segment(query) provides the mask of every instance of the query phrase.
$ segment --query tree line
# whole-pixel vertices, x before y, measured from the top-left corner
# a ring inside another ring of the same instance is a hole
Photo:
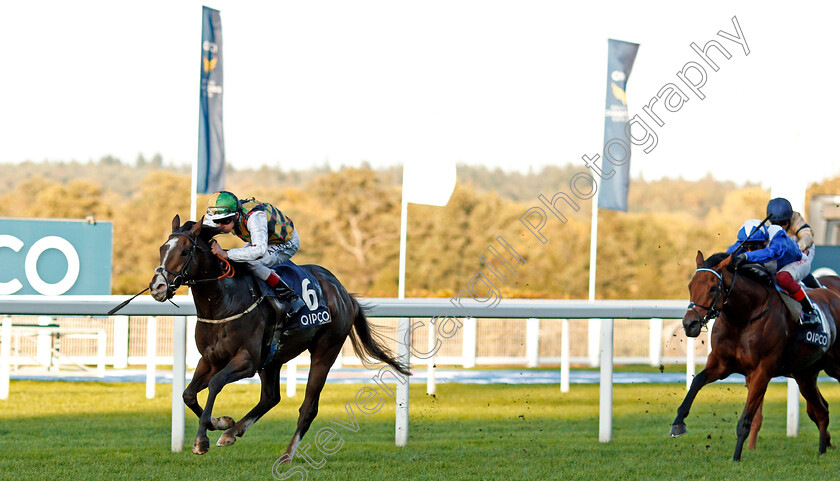
[[[406,295],[410,297],[453,297],[466,288],[471,278],[481,271],[506,298],[587,298],[588,286],[591,202],[584,202],[565,224],[549,220],[542,233],[550,240],[542,245],[524,228],[519,219],[541,192],[548,197],[565,186],[576,170],[571,167],[550,167],[526,174],[469,166],[459,166],[457,186],[447,207],[409,204],[406,273]],[[599,217],[597,297],[604,299],[685,299],[697,249],[707,255],[727,248],[745,218],[762,216],[770,193],[756,185],[738,185],[707,177],[697,182],[674,179],[652,181],[632,180],[628,213],[601,210]],[[374,169],[364,166],[334,170],[324,167],[299,172],[270,168],[229,170],[227,190],[273,204],[294,220],[301,237],[301,248],[293,261],[320,264],[334,272],[350,291],[366,297],[396,297],[398,277],[401,168]],[[159,260],[158,247],[167,239],[173,215],[189,218],[190,181],[188,169],[162,165],[160,159],[125,165],[111,158],[95,163],[26,163],[12,166],[17,175],[4,177],[0,199],[0,217],[94,219],[114,222],[112,289],[115,294],[133,294],[147,285]],[[501,261],[489,257],[487,248],[501,236],[525,261],[512,275]],[[809,194],[836,191],[839,178],[812,185]],[[228,235],[221,244],[228,248],[242,243]],[[202,211],[209,196],[199,195],[198,204]]]

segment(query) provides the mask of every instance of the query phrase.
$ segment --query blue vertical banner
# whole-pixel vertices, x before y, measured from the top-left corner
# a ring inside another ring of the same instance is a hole
[[[199,143],[197,165],[197,193],[208,194],[224,189],[225,154],[223,128],[223,65],[221,19],[219,11],[204,6],[203,17],[201,52],[200,115],[199,118]]]
[[[639,44],[609,39],[605,120],[603,162],[605,174],[602,179],[598,197],[598,208],[626,211],[630,177],[631,144],[627,127],[629,119],[626,94],[626,85],[638,50]],[[614,175],[608,177],[610,169],[611,166]]]

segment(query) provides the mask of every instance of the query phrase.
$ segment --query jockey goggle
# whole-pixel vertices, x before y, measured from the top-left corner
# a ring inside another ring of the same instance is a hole
[[[207,213],[215,215],[232,214],[234,213],[230,207],[226,206],[207,206]]]
[[[235,220],[235,215],[231,215],[231,216],[219,219],[214,219],[213,222],[218,225],[225,225],[229,224]]]

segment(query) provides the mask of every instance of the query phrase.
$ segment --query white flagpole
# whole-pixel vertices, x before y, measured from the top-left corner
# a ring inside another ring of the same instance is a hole
[[[599,442],[611,442],[612,422],[613,386],[613,319],[590,319],[589,326],[589,340],[590,358],[600,365],[599,412]],[[589,302],[595,301],[595,297],[597,257],[598,200],[597,189],[593,198],[590,255]]]
[[[196,155],[196,158],[192,165],[191,178],[191,190],[190,195],[191,199],[190,210],[190,220],[196,221],[198,220],[197,213],[197,191],[198,159],[198,155]]]
[[[405,274],[406,252],[407,220],[407,207],[408,203],[406,194],[405,193],[405,183],[403,180],[403,189],[401,205],[400,239],[399,275],[398,284],[398,299],[404,299],[405,287]]]
[[[598,220],[598,200],[599,194],[597,188],[594,197],[593,195],[591,228],[590,253],[589,286],[589,301],[595,301],[596,274],[597,244]]]
[[[174,331],[172,401],[172,433],[171,448],[173,452],[181,452],[183,448],[185,419],[185,407],[183,401],[177,399],[183,394],[185,383],[187,342],[186,337],[186,318],[176,317]],[[190,220],[197,222],[197,204],[198,146],[196,141],[196,154],[191,166],[190,199]]]
[[[409,200],[414,203],[430,205],[445,206],[450,198],[456,182],[456,172],[454,163],[444,162],[435,177],[431,181],[434,185],[430,188],[425,188],[418,192],[417,187],[418,181],[436,171],[430,168],[428,158],[434,159],[434,155],[429,155],[425,162],[421,164],[417,161],[413,162],[407,159],[403,166],[401,212],[400,235],[400,250],[398,284],[398,299],[405,299],[405,279],[407,248],[407,221]],[[397,385],[396,404],[396,429],[395,440],[397,446],[406,446],[408,439],[409,384],[408,378],[400,374],[396,374],[401,382]],[[398,339],[397,360],[407,368],[410,364],[410,353],[411,341],[410,318],[404,317],[398,319]],[[412,182],[405,182],[408,178]],[[414,171],[409,173],[409,168]]]
[[[592,203],[591,233],[590,246],[589,290],[588,298],[590,302],[595,301],[596,285],[597,253],[598,210],[598,199],[599,195],[597,187]],[[601,337],[600,330],[602,322],[598,319],[590,319],[588,325],[588,355],[590,365],[594,367],[599,365],[600,358],[599,353]]]
[[[403,378],[405,382],[397,383],[395,423],[395,446],[406,446],[408,439],[409,397],[409,385],[408,378],[396,372],[396,375]],[[406,194],[405,177],[405,165],[404,167],[401,208],[400,241],[399,275],[398,286],[398,299],[404,299],[405,287],[406,239],[407,231],[407,214],[408,198]],[[398,338],[397,359],[403,366],[409,366],[410,358],[409,343],[411,342],[410,335],[410,318],[398,318]]]

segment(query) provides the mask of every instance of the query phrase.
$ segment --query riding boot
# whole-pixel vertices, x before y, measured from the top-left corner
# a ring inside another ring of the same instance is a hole
[[[279,299],[289,304],[289,309],[287,313],[288,318],[294,316],[305,304],[303,300],[281,279],[279,279],[274,289],[277,294]]]
[[[819,323],[819,317],[814,306],[811,302],[807,295],[800,301],[799,301],[803,308],[802,317],[799,323],[803,326],[811,326],[815,325]]]
[[[824,287],[810,272],[802,281],[805,286],[811,288],[822,288]]]

